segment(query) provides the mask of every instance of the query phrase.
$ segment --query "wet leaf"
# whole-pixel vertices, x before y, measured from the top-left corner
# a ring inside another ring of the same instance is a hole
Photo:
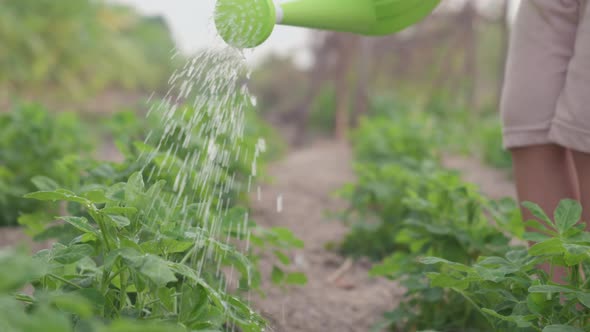
[[[102,213],[107,214],[127,215],[131,216],[137,213],[137,209],[133,207],[118,207],[114,206],[116,207],[106,207],[100,210]]]
[[[151,281],[158,287],[164,287],[167,283],[177,281],[176,277],[169,266],[168,266],[166,261],[154,255],[145,255],[139,264],[138,271],[145,276]]]
[[[54,191],[37,191],[39,192],[30,193],[25,195],[24,197],[26,198],[39,200],[44,201],[58,201],[65,200],[69,197],[65,194]]]
[[[130,220],[126,217],[118,215],[106,215],[106,216],[115,226],[119,228],[123,228],[130,225]]]
[[[69,224],[73,226],[77,229],[85,233],[90,233],[97,234],[97,230],[91,225],[89,223],[87,219],[83,217],[63,216],[65,217],[60,217],[60,219],[65,221]]]
[[[92,255],[94,251],[93,247],[87,244],[79,244],[66,247],[54,247],[52,250],[52,259],[62,264],[69,264],[74,263],[80,260],[85,257]]]

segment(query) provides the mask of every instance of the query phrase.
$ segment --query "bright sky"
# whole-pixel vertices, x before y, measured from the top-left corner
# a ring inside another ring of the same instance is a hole
[[[171,28],[180,50],[187,54],[212,45],[219,45],[220,42],[216,36],[215,30],[211,19],[213,12],[215,0],[111,0],[111,1],[133,5],[142,13],[163,15]],[[254,50],[250,56],[254,60],[259,59],[269,52],[288,53],[297,51],[297,56],[304,62],[306,54],[301,51],[308,35],[306,29],[277,26],[271,36],[265,43]]]

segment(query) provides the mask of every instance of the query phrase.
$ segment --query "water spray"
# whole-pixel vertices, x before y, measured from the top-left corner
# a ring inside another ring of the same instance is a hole
[[[220,36],[230,45],[240,48],[252,48],[261,44],[270,37],[276,24],[353,33],[370,36],[381,36],[391,34],[404,29],[418,22],[431,13],[441,0],[281,0],[218,0],[216,4],[215,17],[215,23]]]

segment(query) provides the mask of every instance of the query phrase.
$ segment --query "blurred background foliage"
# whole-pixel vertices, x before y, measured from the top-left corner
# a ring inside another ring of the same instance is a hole
[[[0,52],[0,100],[6,104],[16,97],[39,100],[66,105],[79,105],[99,97],[124,99],[123,90],[133,97],[138,92],[150,92],[164,89],[175,64],[171,59],[175,45],[165,21],[158,17],[143,17],[131,8],[99,1],[81,0],[21,0],[17,1],[1,0],[0,5],[0,46],[5,51]]]
[[[509,155],[501,148],[501,132],[498,113],[498,105],[504,76],[503,72],[509,40],[511,15],[516,3],[512,0],[485,1],[469,0],[443,0],[439,9],[431,16],[419,24],[401,33],[387,37],[371,38],[333,32],[314,32],[309,35],[311,59],[309,66],[299,66],[297,60],[288,56],[270,56],[257,67],[253,75],[253,89],[259,100],[263,112],[275,125],[291,128],[289,140],[296,145],[302,144],[319,135],[345,140],[350,130],[358,126],[361,117],[410,109],[414,112],[424,112],[436,122],[433,131],[444,132],[436,127],[452,128],[436,139],[445,141],[453,152],[469,153],[495,166],[510,167]]]
[[[387,37],[369,38],[340,33],[312,31],[308,36],[309,61],[304,66],[289,55],[270,54],[254,67],[248,86],[257,99],[256,112],[248,110],[250,131],[270,137],[273,142],[281,141],[260,117],[272,124],[294,148],[320,137],[328,137],[339,140],[356,139],[347,133],[363,122],[362,117],[374,117],[373,123],[397,123],[396,113],[412,114],[426,125],[421,129],[429,132],[425,137],[445,147],[445,152],[469,154],[495,167],[510,168],[509,154],[502,150],[498,107],[510,29],[510,9],[515,0],[480,1],[474,0],[443,0],[440,8],[425,21],[401,33]],[[144,118],[149,107],[146,100],[163,98],[168,90],[168,78],[192,56],[176,53],[176,45],[164,17],[142,15],[136,9],[109,1],[93,0],[0,0],[0,113],[6,113],[1,122],[5,145],[0,162],[0,183],[23,192],[32,183],[7,183],[16,171],[9,165],[20,165],[27,158],[51,164],[51,159],[43,160],[44,144],[57,149],[52,158],[63,159],[69,154],[89,153],[104,159],[117,159],[115,140],[128,143],[141,138],[151,126]],[[48,112],[72,111],[72,115],[61,117],[38,114]],[[19,139],[19,135],[42,141],[29,143]],[[270,146],[271,154],[278,156],[283,149]],[[32,171],[22,173],[34,176],[38,165],[31,164]],[[39,106],[18,106],[31,100]],[[208,58],[193,54],[195,61]],[[31,155],[20,154],[29,148]],[[4,204],[12,205],[5,196]]]

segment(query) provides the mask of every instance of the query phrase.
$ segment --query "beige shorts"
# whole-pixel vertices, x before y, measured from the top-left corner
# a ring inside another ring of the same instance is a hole
[[[590,153],[590,8],[587,4],[588,0],[523,0],[517,16],[512,36],[506,71],[506,82],[502,96],[501,109],[504,131],[503,135],[505,148],[510,148],[551,143],[555,143],[571,149]]]

